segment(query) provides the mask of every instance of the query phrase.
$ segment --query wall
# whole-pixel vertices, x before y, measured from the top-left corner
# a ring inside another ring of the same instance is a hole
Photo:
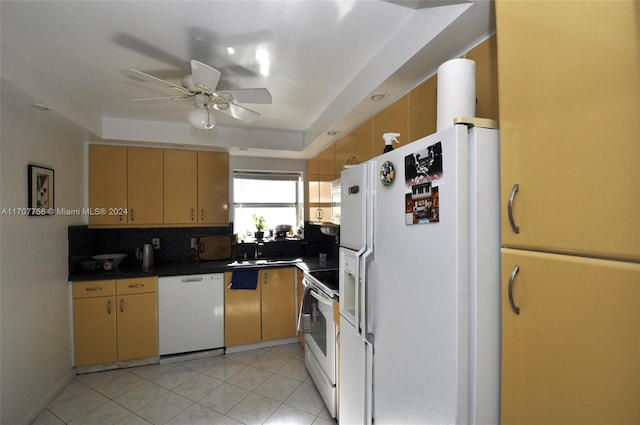
[[[72,224],[82,224],[82,218],[58,215],[47,217],[29,217],[21,215],[5,215],[0,215],[0,365],[0,424],[29,424],[74,375],[72,364],[70,289],[67,281],[67,227]],[[29,108],[28,103],[39,101],[2,78],[1,84],[0,183],[0,209],[27,207],[27,164],[34,163],[55,169],[55,207],[76,208],[83,206],[83,141],[87,134],[55,111],[39,112]]]

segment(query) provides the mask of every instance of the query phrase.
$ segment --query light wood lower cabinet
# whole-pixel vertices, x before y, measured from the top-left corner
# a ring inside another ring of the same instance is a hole
[[[115,362],[117,358],[115,288],[115,280],[104,281],[73,283],[73,317],[74,339],[74,356],[76,365],[86,365]]]
[[[256,290],[229,289],[233,272],[225,272],[225,346],[233,346],[257,343],[270,340],[289,338],[296,336],[296,323],[295,268],[266,268],[259,271],[258,276],[258,284]]]
[[[259,271],[259,281],[262,287],[262,340],[270,340],[296,337],[296,331],[295,268],[267,268]]]
[[[157,282],[155,277],[146,278],[84,282],[73,282],[73,317],[75,365],[86,366],[158,356]]]
[[[501,424],[640,424],[639,394],[640,387],[640,264],[602,260],[510,249],[502,249],[502,335]],[[509,300],[510,292],[519,314],[515,313]]]
[[[256,290],[230,289],[232,276],[232,272],[225,272],[225,346],[235,346],[261,342],[261,285],[257,285]]]
[[[304,296],[304,290],[303,279],[304,275],[302,272],[298,272],[297,276],[297,306],[298,310],[297,310],[296,314],[299,314],[301,310]],[[298,332],[298,338],[300,342],[304,346],[304,332]]]

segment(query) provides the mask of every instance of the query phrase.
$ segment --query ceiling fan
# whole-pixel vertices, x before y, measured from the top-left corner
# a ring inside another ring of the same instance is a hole
[[[212,110],[227,114],[234,118],[249,123],[259,118],[259,113],[238,104],[241,103],[266,104],[272,104],[272,98],[268,89],[264,88],[235,89],[231,90],[217,90],[217,86],[222,74],[214,68],[196,60],[191,60],[191,74],[184,77],[181,86],[135,69],[129,69],[121,71],[126,75],[136,79],[150,82],[161,85],[175,92],[174,96],[134,99],[132,101],[156,101],[160,100],[181,101],[193,101],[193,107],[187,116],[189,123],[195,128],[208,130],[213,128],[216,123]]]

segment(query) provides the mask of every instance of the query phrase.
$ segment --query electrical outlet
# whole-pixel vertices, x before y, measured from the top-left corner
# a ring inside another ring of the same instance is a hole
[[[194,249],[197,247],[196,242],[196,238],[191,238],[190,241],[190,246],[193,250]]]
[[[160,239],[158,238],[153,238],[152,240],[152,244],[154,249],[160,249]]]

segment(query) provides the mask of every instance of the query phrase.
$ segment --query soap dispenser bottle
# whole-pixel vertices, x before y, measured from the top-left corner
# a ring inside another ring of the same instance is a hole
[[[383,152],[384,153],[386,153],[393,150],[393,142],[398,143],[400,143],[398,139],[396,138],[400,136],[400,133],[384,133],[383,136],[382,136],[385,142],[385,146]]]

